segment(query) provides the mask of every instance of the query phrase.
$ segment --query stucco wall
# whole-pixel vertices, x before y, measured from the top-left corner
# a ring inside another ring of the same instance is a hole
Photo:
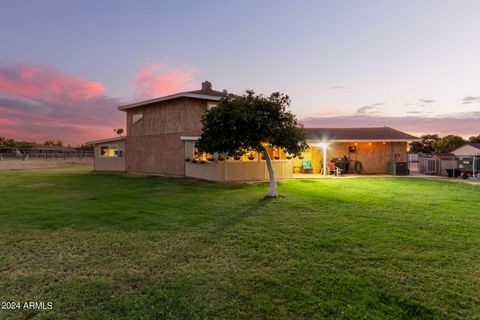
[[[185,163],[184,142],[180,140],[181,136],[197,136],[201,134],[202,130],[202,126],[200,120],[207,107],[206,101],[196,99],[183,98],[169,101],[161,102],[147,106],[132,109],[127,111],[127,144],[128,154],[126,164],[127,171],[132,172],[137,172],[156,173],[174,175],[185,175]],[[133,115],[142,114],[142,119],[133,124]]]
[[[247,161],[227,160],[225,161],[221,161],[207,162],[203,164],[197,163],[186,163],[186,176],[209,180],[224,182],[238,182],[261,181],[269,179],[268,171],[264,160]],[[275,172],[275,176],[277,180],[292,178],[292,162],[287,160],[273,160],[272,164]]]
[[[125,140],[120,140],[118,141],[102,143],[94,145],[94,171],[117,171],[121,172],[125,171],[126,167],[126,147]],[[116,157],[101,157],[100,152],[100,147],[105,145],[116,146],[122,151],[122,156]]]

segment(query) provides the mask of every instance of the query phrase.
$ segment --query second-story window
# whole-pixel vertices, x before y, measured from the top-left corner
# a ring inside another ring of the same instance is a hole
[[[139,121],[143,118],[143,114],[141,113],[137,113],[139,114],[134,114],[132,117],[132,124],[134,124]]]

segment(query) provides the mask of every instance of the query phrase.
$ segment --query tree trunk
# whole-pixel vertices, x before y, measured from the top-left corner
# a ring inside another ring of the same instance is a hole
[[[274,172],[270,157],[266,149],[264,147],[263,149],[263,153],[265,157],[268,170],[269,174],[270,186],[269,192],[266,197],[276,197],[277,195],[277,184],[275,178]]]

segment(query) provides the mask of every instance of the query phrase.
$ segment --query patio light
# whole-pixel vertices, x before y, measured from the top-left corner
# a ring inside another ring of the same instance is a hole
[[[317,146],[321,147],[323,151],[323,175],[325,176],[327,172],[326,171],[327,167],[327,163],[326,158],[327,158],[327,154],[326,150],[327,150],[328,143],[324,142],[320,142],[322,143],[317,144]]]

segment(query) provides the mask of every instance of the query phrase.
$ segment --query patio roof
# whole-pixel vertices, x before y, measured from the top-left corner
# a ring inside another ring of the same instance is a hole
[[[326,142],[330,141],[339,142],[395,142],[416,141],[420,141],[419,138],[401,131],[388,127],[364,127],[362,128],[305,128],[307,140],[319,141]]]
[[[116,141],[125,140],[126,138],[126,136],[117,136],[119,137],[114,137],[110,138],[97,140],[89,141],[86,142],[87,145],[93,145],[103,143],[115,142]]]

